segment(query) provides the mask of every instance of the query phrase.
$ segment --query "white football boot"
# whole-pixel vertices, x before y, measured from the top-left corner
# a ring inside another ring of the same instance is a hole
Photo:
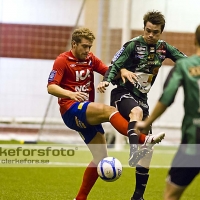
[[[142,148],[146,147],[146,148],[150,150],[152,149],[154,145],[159,143],[164,139],[165,135],[165,134],[164,132],[160,132],[160,133],[153,135],[154,134],[150,134],[146,136],[144,144],[143,143]]]

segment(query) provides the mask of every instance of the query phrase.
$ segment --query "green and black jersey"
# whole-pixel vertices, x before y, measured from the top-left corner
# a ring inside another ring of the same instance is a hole
[[[170,73],[167,78],[164,86],[165,87],[162,96],[160,97],[160,101],[167,106],[170,106],[174,99],[178,89],[181,86],[183,86],[184,94],[184,107],[185,113],[184,118],[182,124],[182,144],[196,144],[200,144],[200,56],[195,55],[190,57],[178,60],[175,65],[175,66]],[[189,149],[192,150],[192,145],[191,145]]]
[[[171,59],[171,60],[175,61],[180,58],[186,57],[184,54],[174,47],[170,45],[166,42],[160,39],[155,45],[149,45],[144,41],[143,36],[138,36],[125,43],[121,49],[116,53],[112,61],[111,65],[105,75],[103,80],[110,82],[119,86],[125,87],[129,92],[145,100],[147,99],[147,94],[149,91],[155,80],[163,61],[167,58]],[[128,80],[124,85],[121,79],[115,80],[113,79],[122,68],[124,68],[137,74],[139,78],[137,83],[131,84]]]

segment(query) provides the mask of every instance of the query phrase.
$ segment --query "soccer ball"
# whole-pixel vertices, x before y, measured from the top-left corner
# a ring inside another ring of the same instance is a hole
[[[112,182],[120,178],[120,177],[122,173],[122,165],[120,161],[116,158],[112,157],[106,157],[100,161],[97,167],[97,171],[100,178],[105,181],[110,182]]]

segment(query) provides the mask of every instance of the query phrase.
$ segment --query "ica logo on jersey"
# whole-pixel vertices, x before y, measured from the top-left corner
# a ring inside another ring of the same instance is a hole
[[[85,69],[87,70],[76,71],[76,81],[84,80],[88,77],[90,76],[90,70],[89,69]]]

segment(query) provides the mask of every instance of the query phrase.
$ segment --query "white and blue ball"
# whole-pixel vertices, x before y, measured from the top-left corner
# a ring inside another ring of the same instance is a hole
[[[97,170],[99,177],[105,181],[110,182],[112,182],[120,178],[120,177],[122,173],[122,165],[120,161],[116,158],[112,157],[106,157],[100,161],[97,167]]]

